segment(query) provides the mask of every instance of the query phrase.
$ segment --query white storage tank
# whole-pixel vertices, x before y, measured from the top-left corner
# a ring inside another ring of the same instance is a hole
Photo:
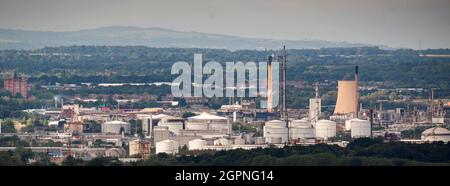
[[[265,138],[265,142],[268,143],[275,143],[273,139],[274,138],[280,138],[282,142],[278,142],[278,140],[276,140],[276,143],[286,143],[288,140],[288,129],[285,122],[280,120],[272,120],[266,122],[264,127],[263,128],[263,134]]]
[[[123,130],[125,134],[126,133],[130,133],[130,127],[131,127],[129,123],[120,121],[111,121],[103,123],[102,128],[102,133],[111,134],[121,134],[121,130]]]
[[[231,144],[230,140],[229,140],[225,138],[219,138],[221,139],[214,140],[214,143],[213,144],[217,146],[226,146],[231,145]]]
[[[315,131],[310,122],[306,119],[303,119],[299,120],[295,120],[290,122],[289,135],[290,139],[302,139],[315,138]]]
[[[202,113],[199,115],[187,118],[186,129],[189,130],[228,130],[228,119],[225,117],[218,116],[206,113]]]
[[[264,126],[263,131],[264,129],[264,136],[266,139],[265,143],[266,142],[269,143],[273,143],[271,139],[272,138],[280,138],[281,140],[280,144],[281,143],[285,143],[287,142],[288,134],[288,128],[286,127],[280,127],[278,126],[274,127],[270,127]]]
[[[286,123],[284,121],[278,120],[269,120],[271,121],[267,121],[265,124],[265,126],[272,127],[286,127]]]
[[[316,138],[321,138],[326,139],[337,136],[336,135],[336,122],[328,120],[319,120],[316,124],[315,132]]]
[[[266,122],[263,128],[263,132],[266,144],[267,143],[274,143],[272,139],[273,138],[280,138],[281,140],[282,141],[278,143],[286,143],[288,140],[288,129],[285,122],[280,120],[272,120]],[[276,141],[277,143],[279,142],[277,141]]]
[[[440,127],[435,127],[428,129],[421,133],[421,140],[426,142],[441,141],[445,143],[448,143],[450,140],[450,132],[448,129]]]
[[[292,127],[312,127],[312,125],[310,121],[307,120],[309,119],[303,118],[299,120],[294,120],[289,123],[289,126]]]
[[[349,120],[348,120],[351,126],[351,137],[353,138],[366,137],[370,137],[371,135],[371,130],[370,121],[366,120],[356,119],[357,118]]]
[[[202,139],[195,139],[193,140],[192,140],[188,142],[188,146],[189,150],[202,150],[204,146],[208,145],[207,144],[207,141]]]
[[[179,143],[176,141],[167,139],[162,141],[156,142],[155,148],[156,154],[160,153],[164,153],[172,155],[177,154],[179,151]]]

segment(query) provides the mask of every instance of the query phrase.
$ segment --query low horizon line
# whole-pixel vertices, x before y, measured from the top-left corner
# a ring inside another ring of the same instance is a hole
[[[115,27],[122,28],[148,29],[160,29],[169,31],[189,33],[207,34],[212,35],[222,36],[229,37],[233,37],[249,39],[259,39],[279,41],[321,41],[338,43],[355,44],[388,48],[397,49],[414,49],[409,47],[394,47],[384,44],[379,44],[367,43],[351,41],[333,40],[313,39],[309,38],[297,39],[275,38],[263,37],[259,37],[243,36],[227,34],[196,31],[175,29],[165,27],[155,26],[147,27],[143,26],[127,25],[110,25],[108,26],[101,26],[79,29],[54,31],[56,30],[47,30],[25,29],[21,28],[3,27],[0,26],[0,30],[3,29],[3,30],[22,31],[34,32],[63,33],[77,32],[90,30],[94,30],[104,28],[111,28]]]

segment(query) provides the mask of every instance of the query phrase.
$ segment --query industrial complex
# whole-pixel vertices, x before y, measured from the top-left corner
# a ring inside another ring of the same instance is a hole
[[[282,147],[289,145],[313,145],[322,143],[346,146],[348,139],[339,138],[340,134],[347,134],[349,138],[380,137],[386,140],[404,141],[406,143],[424,143],[436,141],[449,142],[450,132],[442,126],[448,123],[442,102],[431,97],[428,101],[427,110],[421,111],[416,108],[398,108],[394,110],[383,110],[381,101],[378,108],[365,108],[360,101],[360,73],[357,65],[354,66],[354,79],[337,81],[337,90],[336,105],[332,107],[333,113],[322,111],[328,106],[322,105],[319,83],[314,84],[315,95],[308,100],[309,106],[304,109],[293,109],[287,108],[286,52],[284,48],[277,58],[281,65],[280,75],[279,100],[275,101],[271,64],[275,54],[268,57],[267,100],[267,108],[257,108],[255,100],[231,98],[228,105],[223,105],[218,109],[196,106],[195,102],[201,102],[201,98],[186,98],[190,108],[177,107],[179,103],[171,98],[161,102],[162,107],[138,109],[121,109],[119,105],[122,101],[117,99],[118,104],[117,109],[89,107],[84,107],[75,103],[81,101],[89,102],[93,100],[59,96],[55,96],[54,108],[32,109],[23,111],[49,117],[48,126],[52,131],[45,131],[35,128],[33,132],[25,132],[23,124],[15,123],[16,133],[0,133],[1,136],[16,136],[20,138],[42,142],[58,142],[63,145],[59,147],[26,147],[33,151],[50,153],[56,161],[68,156],[78,157],[87,160],[100,156],[117,157],[124,161],[132,161],[151,158],[152,154],[165,153],[171,155],[189,152],[208,150],[255,149],[255,148]],[[28,84],[25,78],[20,78],[16,75],[4,81],[4,90],[27,97]],[[402,139],[398,132],[418,126],[427,126],[420,139]],[[8,151],[16,147],[0,147],[0,151]],[[274,102],[280,103],[273,107]]]

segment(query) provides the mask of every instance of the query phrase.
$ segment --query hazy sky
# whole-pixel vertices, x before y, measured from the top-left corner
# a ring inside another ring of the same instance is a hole
[[[0,0],[0,27],[47,31],[67,31],[115,25],[149,27],[161,27],[185,31],[193,31],[250,37],[280,39],[316,39],[332,41],[343,41],[387,45],[393,47],[419,48],[419,42],[422,48],[450,48],[450,0],[238,0],[224,0],[220,1],[210,0],[102,0]]]

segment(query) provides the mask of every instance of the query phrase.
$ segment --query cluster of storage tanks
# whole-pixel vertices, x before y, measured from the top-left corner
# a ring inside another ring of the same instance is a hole
[[[327,139],[336,136],[336,123],[332,121],[328,120],[318,120],[314,126],[308,119],[304,118],[303,119],[290,121],[287,127],[286,121],[276,120],[272,120],[266,122],[263,128],[263,135],[266,143],[287,143],[289,138],[291,140],[306,139],[311,139],[320,138]]]
[[[309,139],[313,141],[316,139],[328,139],[336,136],[336,129],[337,127],[336,122],[328,120],[320,120],[313,124],[309,120],[304,118],[304,119],[290,121],[287,127],[285,121],[277,120],[266,121],[263,132],[264,137],[256,137],[251,140],[255,145],[268,144],[279,144],[288,143],[289,140]],[[202,150],[211,148],[211,146],[218,147],[228,147],[234,145],[241,145],[246,144],[247,140],[245,136],[244,137],[231,139],[224,138],[220,138],[213,141],[208,141],[204,139],[194,139],[188,142],[188,146],[189,150]],[[356,119],[353,119],[346,121],[346,129],[351,130],[351,138],[368,137],[371,135],[370,122],[366,120]],[[156,143],[156,153],[178,154],[179,143],[173,140],[165,140]]]
[[[287,126],[285,121],[275,120],[267,121],[263,129],[264,143],[271,143],[275,144],[280,143],[286,143],[290,140],[309,139],[328,139],[336,136],[337,125],[336,122],[329,120],[318,120],[315,124],[311,123],[308,119],[304,118],[303,119],[290,121]],[[346,129],[351,131],[351,138],[367,137],[371,137],[371,129],[370,122],[366,120],[362,120],[355,118],[357,119],[346,120]]]

